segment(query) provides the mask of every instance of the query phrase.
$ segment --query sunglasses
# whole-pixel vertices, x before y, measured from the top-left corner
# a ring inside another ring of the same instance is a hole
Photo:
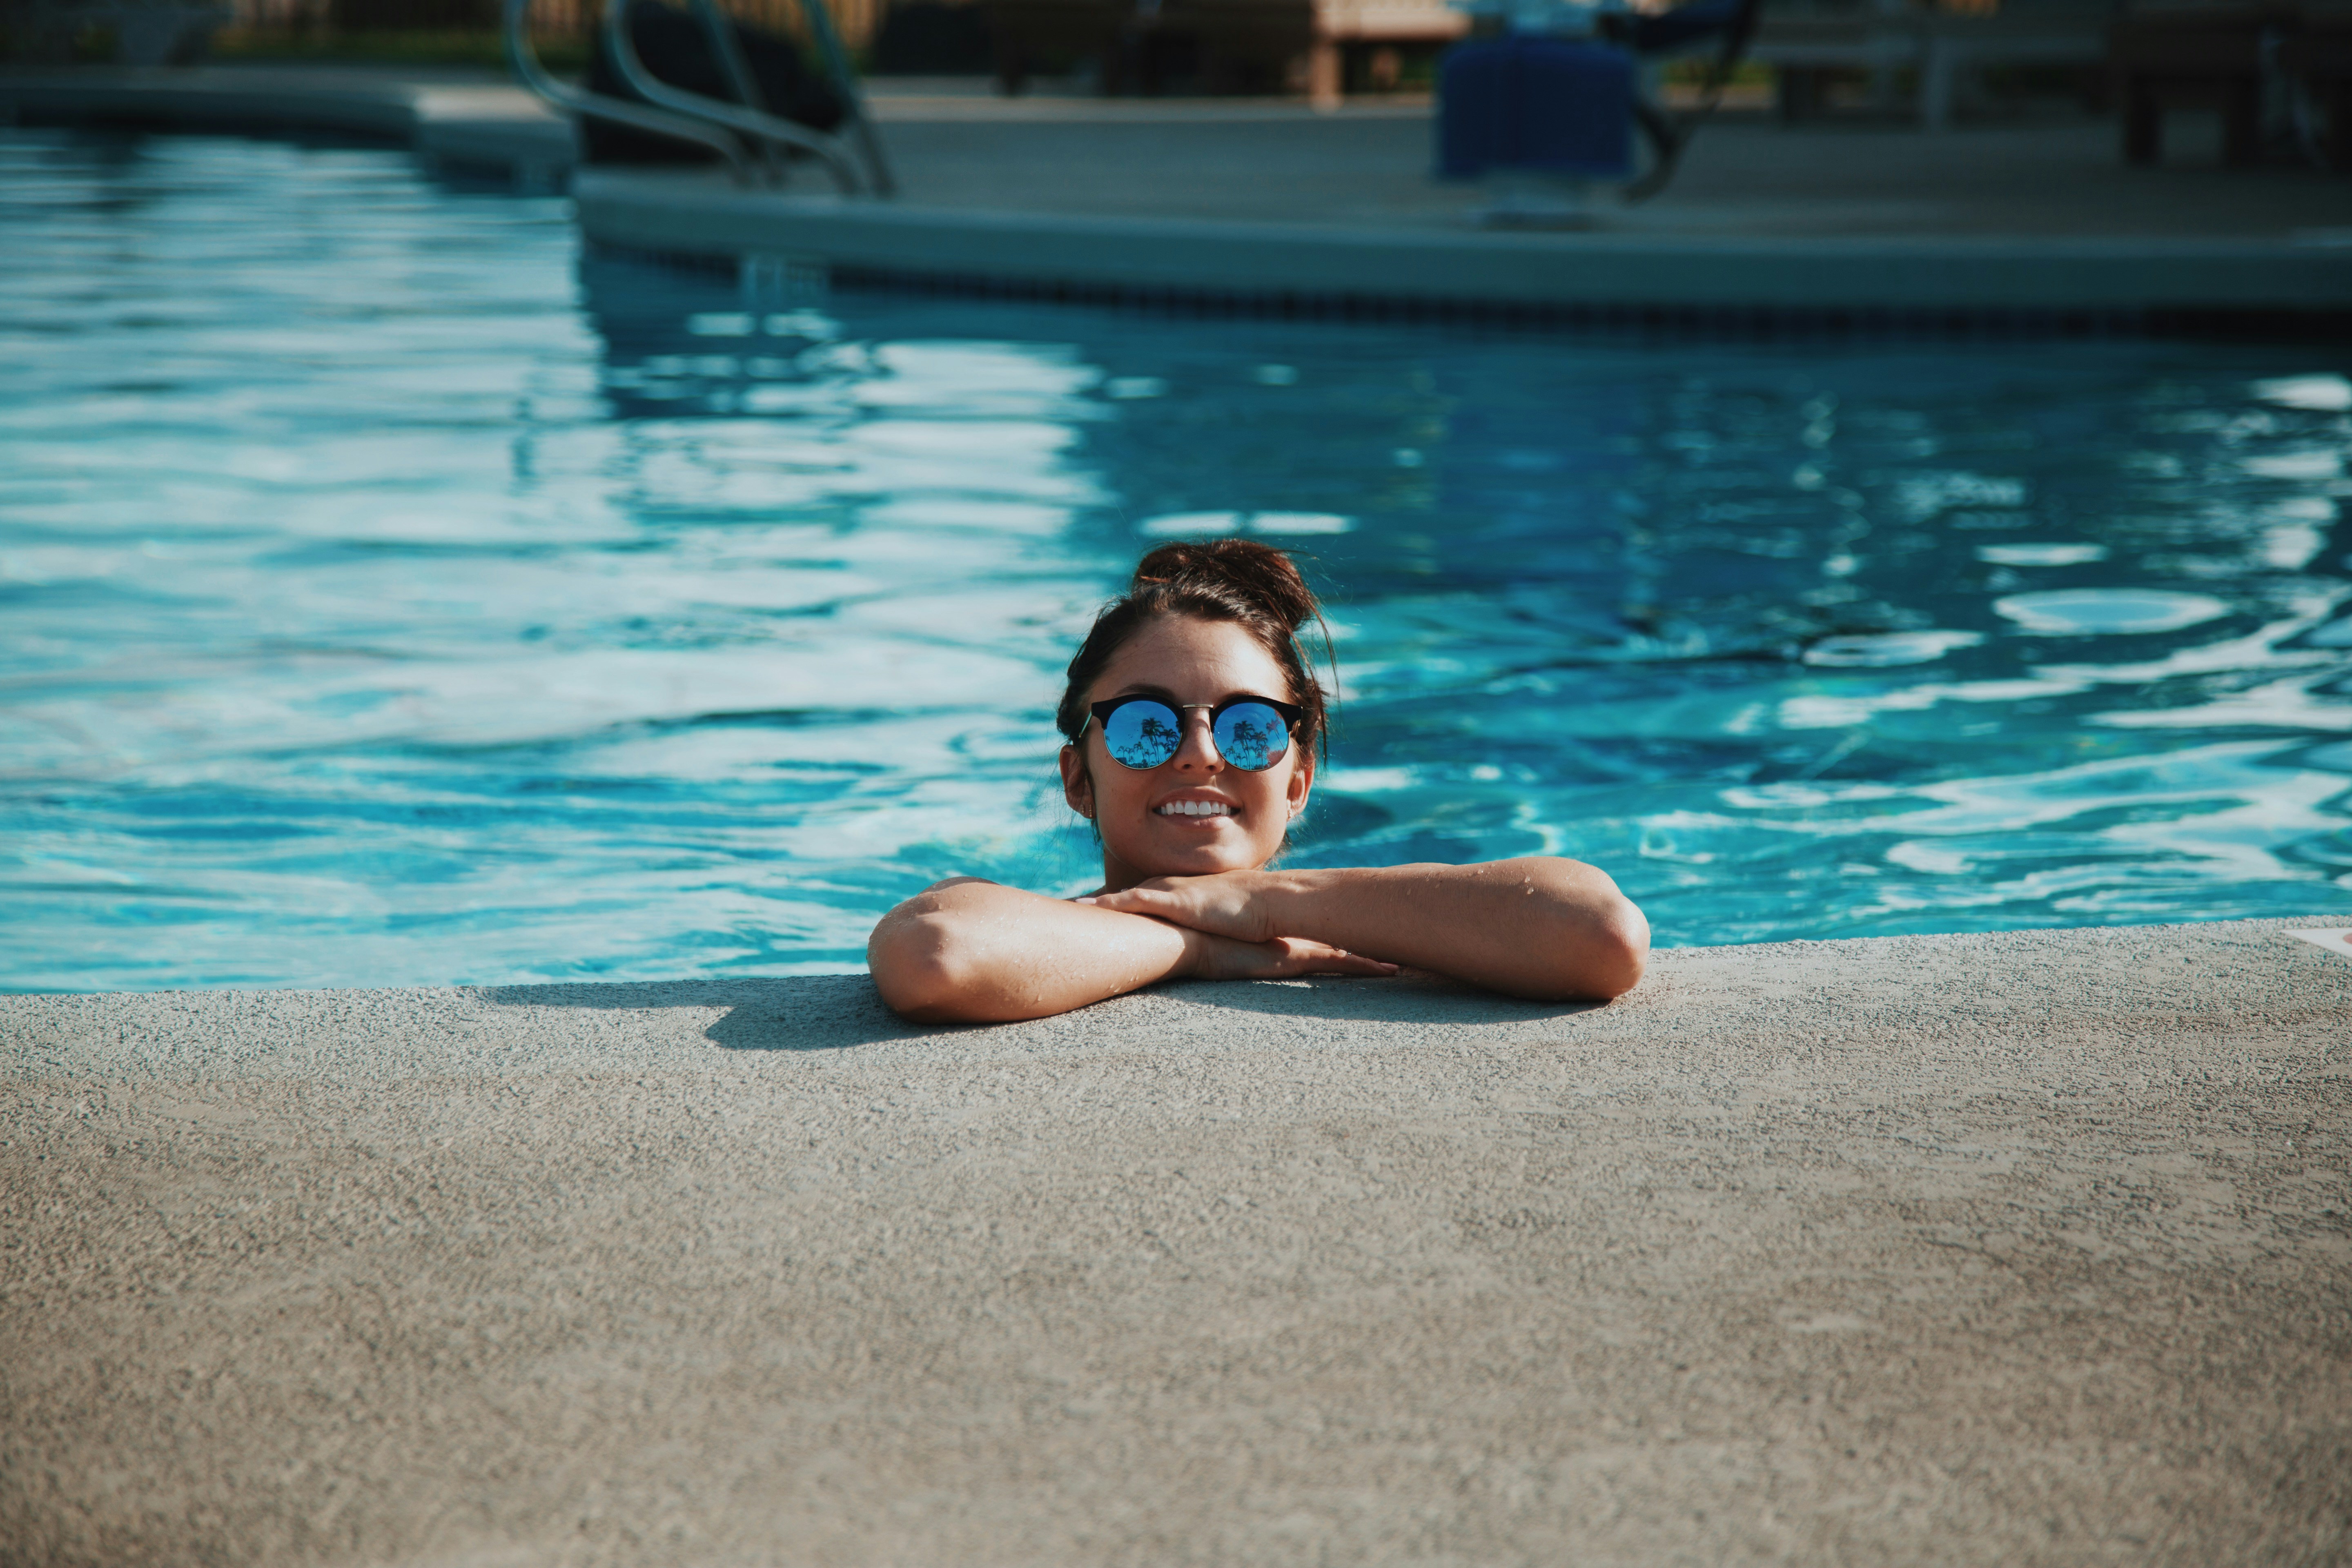
[[[1125,767],[1141,771],[1161,766],[1174,757],[1181,745],[1185,711],[1207,709],[1213,742],[1224,762],[1240,770],[1256,772],[1272,767],[1283,758],[1304,711],[1299,706],[1255,696],[1235,695],[1215,704],[1178,705],[1152,696],[1131,695],[1090,704],[1091,721],[1101,725],[1109,756]]]

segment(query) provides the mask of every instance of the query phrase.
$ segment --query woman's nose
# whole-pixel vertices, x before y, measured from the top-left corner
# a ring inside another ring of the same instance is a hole
[[[1214,747],[1209,715],[1205,711],[1195,710],[1186,713],[1182,742],[1173,762],[1181,769],[1209,772],[1221,771],[1225,762]]]

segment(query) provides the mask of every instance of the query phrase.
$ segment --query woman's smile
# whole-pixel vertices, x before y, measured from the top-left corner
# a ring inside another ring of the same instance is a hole
[[[1162,801],[1151,808],[1153,816],[1186,823],[1212,826],[1240,815],[1241,808],[1234,802],[1220,797],[1199,795],[1183,795]]]

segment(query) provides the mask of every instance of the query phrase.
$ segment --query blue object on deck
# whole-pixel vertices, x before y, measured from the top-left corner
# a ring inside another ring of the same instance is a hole
[[[1605,43],[1524,35],[1508,35],[1464,44],[1447,55],[1440,77],[1438,171],[1442,178],[1472,179],[1490,172],[1528,172],[1598,180],[1621,180],[1632,176],[1635,65],[1630,52]]]

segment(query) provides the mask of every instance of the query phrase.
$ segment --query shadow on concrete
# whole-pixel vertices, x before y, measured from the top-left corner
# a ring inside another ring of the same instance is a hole
[[[1432,976],[1413,975],[1393,978],[1314,977],[1284,982],[1188,982],[1166,988],[1166,993],[1197,1005],[1284,1017],[1457,1026],[1532,1022],[1597,1010],[1606,1003],[1534,1002],[1494,994]]]
[[[521,985],[481,988],[480,996],[496,1005],[629,1011],[692,1008],[721,1011],[704,1037],[723,1049],[805,1051],[849,1049],[870,1044],[957,1035],[994,1026],[911,1025],[887,1011],[865,974],[845,974],[768,979]],[[1528,1003],[1423,976],[1384,980],[1323,977],[1292,982],[1180,982],[1140,994],[1197,1005],[1286,1018],[1429,1025],[1438,1026],[1531,1022],[1596,1010],[1605,1003]]]
[[[961,1031],[961,1026],[908,1025],[884,1007],[868,978],[861,973],[768,979],[527,985],[482,988],[483,998],[499,1005],[631,1011],[688,1007],[725,1010],[704,1033],[715,1045],[732,1050],[831,1050]]]

